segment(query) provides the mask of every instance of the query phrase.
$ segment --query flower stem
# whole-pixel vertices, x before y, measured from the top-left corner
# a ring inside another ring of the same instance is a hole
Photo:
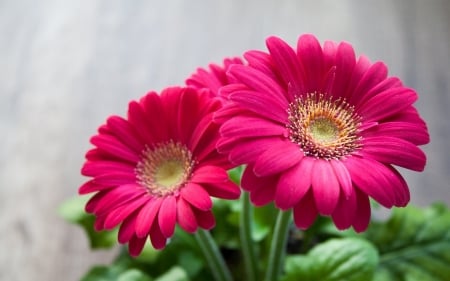
[[[258,280],[257,260],[254,245],[251,234],[252,218],[252,210],[249,198],[249,194],[246,192],[244,192],[242,200],[242,207],[240,219],[240,238],[242,251],[244,259],[244,264],[246,275],[246,281],[254,281]]]
[[[265,281],[274,281],[278,280],[283,268],[289,227],[291,211],[282,211],[280,210],[278,214],[275,226],[270,249],[268,264],[267,273],[266,271]]]
[[[203,253],[211,271],[216,281],[232,281],[233,279],[231,274],[223,258],[215,241],[212,237],[209,231],[204,230],[199,228],[195,235],[197,241]]]

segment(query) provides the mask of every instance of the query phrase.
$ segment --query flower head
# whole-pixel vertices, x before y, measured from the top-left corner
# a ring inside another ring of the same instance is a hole
[[[313,35],[304,35],[299,38],[296,51],[279,38],[271,37],[266,41],[269,52],[249,51],[244,55],[249,65],[233,65],[228,72],[239,83],[226,86],[221,91],[228,93],[227,109],[217,113],[217,118],[223,122],[218,150],[229,153],[231,161],[236,164],[247,164],[242,180],[242,187],[250,192],[251,201],[258,206],[274,201],[277,207],[284,210],[293,208],[295,224],[301,228],[309,228],[318,214],[330,216],[339,229],[352,227],[357,231],[366,230],[370,217],[369,196],[385,207],[404,206],[409,202],[410,196],[406,182],[393,166],[398,166],[417,171],[424,170],[426,156],[417,146],[429,143],[429,137],[426,126],[413,106],[417,98],[415,91],[404,86],[397,77],[388,77],[386,66],[380,62],[372,63],[364,56],[357,58],[351,45],[344,42],[338,44],[328,41],[322,46]]]
[[[223,60],[223,65],[211,64],[209,65],[209,69],[200,68],[186,80],[186,84],[192,87],[200,89],[205,89],[209,90],[212,96],[219,96],[219,91],[221,87],[229,84],[234,80],[231,76],[227,76],[226,72],[227,72],[231,65],[238,64],[243,64],[242,60],[237,57],[233,58],[227,58]]]
[[[151,92],[138,101],[132,101],[129,106],[127,119],[117,116],[109,117],[105,125],[100,127],[97,134],[90,141],[96,146],[86,154],[86,161],[82,169],[82,174],[93,178],[79,188],[81,194],[96,193],[86,205],[86,210],[96,216],[95,229],[100,230],[114,228],[120,224],[118,239],[120,243],[128,243],[131,255],[139,255],[148,237],[155,248],[160,249],[165,247],[167,239],[172,236],[177,222],[186,232],[195,232],[198,227],[209,229],[216,225],[212,212],[212,202],[210,196],[227,199],[237,199],[240,194],[239,188],[228,179],[226,170],[231,167],[225,155],[219,154],[215,147],[219,136],[218,125],[212,122],[212,115],[222,104],[216,99],[210,98],[207,92],[190,88],[180,88],[174,87],[162,91],[161,95]]]

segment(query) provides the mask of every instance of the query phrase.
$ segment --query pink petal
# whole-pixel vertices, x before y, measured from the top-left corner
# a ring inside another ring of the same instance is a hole
[[[195,215],[191,208],[189,203],[181,197],[178,199],[177,206],[177,221],[181,228],[190,233],[192,233],[196,231],[198,227],[198,226]]]
[[[365,93],[363,97],[358,101],[358,103],[357,107],[359,107],[359,105],[364,103],[369,99],[374,96],[389,89],[402,87],[402,82],[396,77],[388,77],[382,81]]]
[[[268,149],[259,156],[255,163],[254,170],[255,174],[259,176],[265,176],[275,174],[285,170],[291,167],[295,164],[300,162],[304,155],[304,154],[298,146],[290,141],[286,140],[287,141],[282,141],[274,142],[271,148]]]
[[[124,220],[120,227],[118,234],[118,239],[119,243],[123,244],[128,242],[134,236],[135,232],[135,224],[136,220],[137,212],[130,216]]]
[[[212,212],[210,211],[203,211],[195,209],[193,209],[195,216],[199,226],[204,229],[208,230],[213,228],[215,225],[216,224],[215,219]]]
[[[276,65],[279,72],[286,85],[290,85],[294,93],[305,93],[305,90],[302,77],[304,77],[303,70],[299,62],[296,54],[292,48],[288,44],[282,40],[276,37],[272,36],[266,40],[266,44],[275,65]],[[290,99],[291,101],[295,98],[291,95]]]
[[[274,121],[283,125],[287,123],[288,117],[287,109],[288,107],[288,103],[285,99],[276,98],[282,94],[280,94],[277,96],[272,96],[265,92],[251,91],[248,90],[244,91],[238,91],[233,93],[229,96],[230,100],[231,100],[240,106],[261,116],[267,119]]]
[[[78,191],[80,195],[88,194],[88,193],[105,190],[113,188],[115,188],[115,186],[109,186],[99,185],[94,183],[94,180],[92,180],[85,183],[81,186],[80,187]]]
[[[343,230],[349,228],[353,223],[355,219],[357,211],[357,199],[356,192],[353,192],[349,197],[345,197],[342,193],[338,203],[333,213],[332,214],[332,218],[334,223],[339,230]]]
[[[356,87],[353,91],[352,95],[349,101],[352,104],[357,104],[361,101],[366,100],[371,97],[366,96],[369,91],[387,78],[388,71],[386,65],[381,62],[376,62],[367,69],[364,74],[360,79]]]
[[[340,191],[339,183],[331,165],[328,161],[321,159],[316,159],[312,172],[312,188],[316,204],[318,210],[321,215],[331,215],[337,205],[339,199]]]
[[[144,148],[144,141],[140,137],[138,133],[136,132],[134,127],[126,120],[121,117],[117,116],[113,116],[107,119],[107,124],[108,126],[117,138],[124,144],[135,152],[139,154]]]
[[[130,239],[129,244],[129,252],[131,256],[136,257],[141,253],[144,247],[147,237],[139,238],[136,236],[134,236]]]
[[[203,211],[207,211],[211,209],[212,207],[212,201],[208,193],[204,190],[202,186],[194,183],[190,183],[185,186],[185,187],[181,189],[180,193],[181,197],[195,207]]]
[[[104,228],[109,230],[115,228],[118,224],[127,220],[130,216],[136,217],[135,214],[137,215],[138,211],[141,207],[146,205],[146,203],[152,199],[148,196],[144,196],[139,198],[138,198],[129,202],[128,203],[117,208],[108,213],[104,224]],[[133,234],[134,230],[135,222],[133,222]]]
[[[311,226],[315,220],[318,214],[318,210],[317,210],[313,196],[312,191],[311,191],[306,194],[298,204],[294,206],[293,212],[294,222],[297,227],[301,229],[305,230]]]
[[[339,181],[340,186],[346,199],[350,197],[352,195],[353,191],[353,187],[350,174],[346,167],[345,166],[341,161],[332,159],[330,162],[331,165],[338,181]]]
[[[306,88],[306,92],[310,92],[311,93],[315,91],[319,88],[322,81],[323,73],[323,56],[322,49],[319,42],[312,34],[306,34],[299,37],[297,44],[297,54],[298,58],[306,71],[306,75],[308,83],[309,88]]]
[[[98,176],[97,176],[93,179],[93,183],[106,186],[130,185],[136,185],[136,176],[134,172],[130,173],[131,172],[116,172],[112,171],[112,172]]]
[[[140,160],[138,155],[132,150],[123,144],[115,138],[111,136],[106,135],[97,135],[91,138],[91,143],[97,146],[101,150],[109,154],[110,155],[126,161],[130,161],[132,163],[136,163]]]
[[[219,182],[208,184],[202,184],[203,188],[208,192],[210,196],[223,199],[227,199],[231,200],[238,199],[240,195],[240,190],[238,186],[230,180],[229,180],[225,182]]]
[[[356,232],[362,232],[366,230],[369,224],[371,215],[370,202],[368,196],[358,190],[354,190],[357,197],[357,207],[356,216],[353,222],[353,228],[354,228]]]
[[[275,203],[278,208],[285,210],[291,208],[298,203],[311,187],[311,177],[314,160],[309,157],[304,157],[301,162],[297,164],[293,167],[282,174],[278,183],[275,195]]]
[[[194,172],[191,179],[191,182],[200,183],[205,183],[224,182],[228,180],[228,175],[226,171],[221,167],[213,166],[209,165],[205,165],[197,168]]]
[[[240,138],[249,137],[276,136],[280,136],[284,135],[286,131],[286,127],[272,122],[266,119],[256,117],[244,116],[238,116],[229,120],[229,121],[222,125],[220,132],[223,136],[228,137],[242,137]]]
[[[155,222],[152,226],[152,227],[150,231],[150,239],[153,247],[158,250],[162,249],[165,247],[167,239],[163,234],[158,223]]]
[[[141,139],[147,144],[157,143],[165,139],[163,137],[168,134],[164,132],[164,124],[161,124],[162,121],[160,116],[164,115],[159,115],[158,119],[155,120],[147,117],[143,107],[140,103],[133,101],[129,103],[128,114],[128,119],[130,123],[135,129],[135,131],[139,133]],[[143,98],[143,103],[148,99],[152,100],[152,102],[147,104],[155,110],[159,110],[153,114],[157,115],[157,112],[161,110],[161,102],[159,97],[154,93],[152,93]],[[156,120],[159,123],[155,124]],[[155,105],[156,102],[159,106]],[[144,107],[148,110],[147,106]],[[151,131],[149,130],[151,127]]]
[[[244,190],[251,191],[261,188],[264,188],[269,187],[273,188],[277,186],[278,179],[278,175],[274,176],[260,177],[256,176],[254,172],[253,171],[253,166],[249,164],[245,169],[242,176],[241,181],[241,185]]]
[[[167,197],[163,199],[158,216],[158,223],[162,233],[166,238],[170,238],[173,234],[175,229],[176,219],[176,211],[177,207],[176,204],[176,200],[174,196],[167,196]]]
[[[258,206],[263,206],[273,201],[274,201],[276,188],[275,186],[262,186],[250,192],[250,200],[255,206],[260,207]]]
[[[410,192],[406,182],[403,177],[402,177],[398,171],[391,167],[390,166],[390,171],[393,173],[385,173],[388,177],[388,181],[392,182],[392,188],[394,189],[395,195],[395,206],[401,207],[405,207],[408,203],[410,200]]]
[[[193,131],[198,122],[198,117],[200,110],[199,105],[200,107],[199,97],[195,90],[191,88],[187,88],[183,93],[180,98],[179,108],[177,113],[178,115],[177,124],[179,136],[182,143],[187,143],[188,139],[190,138]]]
[[[386,168],[381,164],[373,160],[353,156],[346,159],[344,163],[351,175],[352,180],[359,189],[379,202],[379,203],[387,208],[391,208],[393,206],[395,197],[393,191],[386,188],[386,181],[383,173]]]
[[[349,101],[351,101],[353,97],[354,99],[356,95],[354,92],[357,85],[361,80],[371,65],[371,63],[368,58],[364,56],[360,56],[357,61],[354,67],[352,73],[350,78],[349,76],[349,82],[346,89],[342,96],[343,97],[351,104],[353,104]]]
[[[112,172],[129,173],[129,174],[134,173],[135,166],[124,162],[110,161],[91,161],[87,160],[84,164],[82,168],[81,173],[86,176],[90,176],[93,177],[98,176],[103,174],[107,174]]]
[[[141,238],[146,237],[149,233],[152,225],[156,217],[161,206],[163,200],[160,198],[153,198],[153,199],[149,201],[143,206],[138,215],[136,221],[136,236]]]
[[[139,187],[133,184],[129,185],[126,184],[115,188],[108,191],[101,199],[97,201],[95,207],[94,205],[93,211],[95,214],[99,214],[109,212],[114,209],[126,203],[144,195],[146,191]],[[91,206],[90,203],[89,201],[89,206]]]
[[[349,82],[349,77],[351,77],[356,61],[355,54],[352,46],[345,42],[343,42],[338,45],[336,53],[336,59],[335,63],[336,65],[336,73],[335,82],[332,89],[334,98],[337,98],[343,96],[346,90],[347,86]]]
[[[270,55],[264,52],[256,50],[252,50],[247,52],[243,54],[245,58],[248,62],[249,66],[256,69],[260,71],[265,75],[269,77],[278,84],[280,83],[276,74],[276,68],[273,63]]]
[[[238,92],[246,94],[247,98],[251,97],[250,93],[260,93],[259,97],[262,99],[270,100],[274,102],[279,108],[283,109],[287,108],[287,102],[283,96],[283,89],[279,86],[277,82],[273,80],[270,76],[266,75],[257,69],[250,67],[242,65],[233,65],[230,69],[229,73],[235,77],[242,83],[246,85],[249,89],[238,89],[229,96],[231,100],[236,101],[245,102],[245,99],[236,99],[240,94],[234,94]],[[251,89],[252,91],[245,91]]]
[[[262,138],[251,138],[243,139],[235,143],[235,147],[233,147],[229,154],[229,158],[232,163],[236,165],[240,165],[255,162],[258,157],[265,151],[269,149],[275,143],[280,141],[278,137],[266,137]]]
[[[361,152],[364,156],[386,164],[392,164],[416,171],[423,171],[426,163],[426,156],[422,150],[421,150],[415,145],[405,140],[391,137],[371,137],[369,138],[364,138],[363,143],[363,148]]]
[[[383,136],[403,139],[412,143],[416,145],[421,145],[429,143],[430,139],[426,126],[420,123],[419,124],[410,122],[387,122],[385,123],[381,123],[376,126],[369,129],[363,132],[363,137],[370,137]]]
[[[405,88],[393,88],[385,91],[373,97],[363,104],[357,111],[362,117],[365,122],[378,121],[382,120],[403,110],[411,106],[417,99],[417,94],[412,90]]]

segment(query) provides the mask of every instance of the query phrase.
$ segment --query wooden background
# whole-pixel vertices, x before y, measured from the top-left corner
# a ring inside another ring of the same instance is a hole
[[[294,44],[300,33],[313,32],[322,42],[327,39],[351,41],[358,53],[363,53],[373,60],[384,60],[390,68],[390,74],[401,77],[407,86],[416,88],[421,97],[416,105],[429,126],[432,142],[424,148],[429,158],[426,171],[422,173],[404,172],[413,192],[412,202],[423,206],[437,200],[450,201],[450,92],[450,1],[446,0],[312,1],[286,0],[213,0],[123,1],[0,0],[0,280],[10,281],[25,280],[78,280],[91,265],[110,261],[113,252],[89,252],[87,241],[81,229],[66,223],[57,216],[56,209],[65,199],[75,196],[83,178],[78,174],[85,152],[89,147],[88,139],[109,114],[125,114],[128,101],[139,97],[150,89],[159,90],[166,86],[180,84],[198,66],[239,54],[248,49],[264,49],[264,39],[269,35],[277,35]]]

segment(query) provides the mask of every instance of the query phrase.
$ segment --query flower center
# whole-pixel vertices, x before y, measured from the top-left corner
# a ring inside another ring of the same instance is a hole
[[[322,94],[312,93],[304,97],[300,97],[290,104],[288,111],[289,117],[288,127],[290,140],[300,146],[306,156],[312,156],[325,159],[338,159],[353,152],[361,146],[358,131],[361,119],[354,111],[354,108],[342,99],[335,100]]]
[[[147,188],[152,195],[157,196],[165,196],[176,192],[183,187],[190,177],[193,169],[194,163],[191,152],[184,146],[182,144],[169,141],[169,142],[157,144],[151,148],[147,148],[143,151],[141,161],[137,164],[135,172],[139,183]]]

